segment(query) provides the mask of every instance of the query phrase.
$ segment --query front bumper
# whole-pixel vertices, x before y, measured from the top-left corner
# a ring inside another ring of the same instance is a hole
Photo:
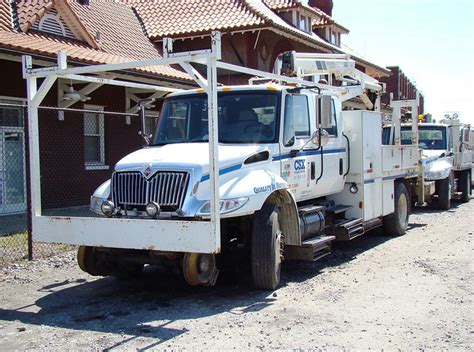
[[[207,221],[167,220],[90,217],[67,217],[33,216],[33,241],[76,245],[95,246],[116,248],[154,250],[176,252],[205,253],[220,253],[220,235],[211,222]]]

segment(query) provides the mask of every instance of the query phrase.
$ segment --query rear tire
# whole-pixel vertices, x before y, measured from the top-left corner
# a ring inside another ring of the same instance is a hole
[[[280,230],[279,221],[279,215],[278,208],[275,204],[269,203],[265,203],[261,210],[255,213],[252,230],[251,249],[251,265],[254,288],[266,290],[273,290],[280,284],[280,276],[282,256],[283,236]]]
[[[459,188],[462,193],[462,194],[460,199],[462,203],[466,203],[469,202],[471,193],[471,181],[470,172],[468,171],[464,171],[460,174],[459,181]]]
[[[383,218],[383,228],[386,233],[392,236],[399,236],[404,235],[406,231],[408,226],[408,222],[410,211],[410,200],[408,192],[406,187],[404,183],[400,182],[395,184],[394,201],[394,213],[388,215]]]
[[[451,181],[449,175],[447,178],[440,180],[436,182],[436,186],[438,197],[438,208],[443,210],[447,210],[450,209],[451,205]]]

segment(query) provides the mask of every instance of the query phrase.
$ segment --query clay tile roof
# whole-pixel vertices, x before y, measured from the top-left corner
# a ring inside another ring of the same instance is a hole
[[[264,0],[265,3],[269,8],[274,9],[282,9],[293,8],[299,5],[298,4],[295,0]]]
[[[52,0],[17,0],[17,13],[19,25],[22,30],[26,31],[39,19],[54,5]]]
[[[130,58],[112,54],[90,48],[84,43],[77,41],[72,41],[68,39],[55,36],[52,36],[41,33],[32,33],[28,34],[9,31],[0,30],[0,46],[4,48],[13,49],[19,51],[52,57],[56,56],[57,52],[61,50],[66,50],[68,55],[68,59],[72,61],[90,64],[98,64],[117,63],[130,61]],[[141,68],[134,70],[144,73],[153,74],[175,79],[190,80],[189,76],[185,73],[168,66],[153,66]]]
[[[91,1],[89,6],[84,6],[77,2],[69,2],[73,11],[93,38],[100,38],[98,42],[102,50],[111,53],[138,59],[159,57],[160,55],[157,49],[144,33],[140,21],[130,7],[122,3],[109,1]]]
[[[10,30],[12,27],[12,21],[11,8],[8,2],[6,1],[0,1],[0,29],[5,30]]]
[[[165,36],[178,37],[207,33],[212,30],[239,30],[251,28],[271,28],[311,45],[319,50],[338,53],[345,53],[344,49],[332,45],[313,33],[307,33],[289,24],[279,16],[273,10],[280,8],[286,8],[303,5],[293,0],[120,0],[130,5],[136,10],[142,20],[149,37],[153,40],[158,40]],[[337,25],[330,17],[318,9],[304,6],[309,11],[316,13],[325,20]],[[361,60],[361,62],[371,65],[384,75],[390,74],[388,70],[380,66]],[[358,57],[354,55],[354,59],[358,60]]]
[[[176,36],[184,34],[192,34],[210,31],[220,29],[245,28],[254,27],[263,24],[264,20],[259,16],[251,11],[246,5],[245,1],[237,0],[154,0],[121,0],[131,5],[136,9],[144,24],[146,30],[150,38],[156,38],[166,36]]]
[[[333,18],[322,11],[318,8],[310,6],[306,6],[299,3],[295,0],[263,0],[268,7],[273,10],[282,10],[294,8],[298,7],[302,7],[311,12],[317,15],[317,17],[313,19],[312,26],[315,27],[320,27],[328,25],[333,24],[340,28],[348,33],[349,31],[348,29],[336,22]]]
[[[143,31],[141,24],[131,7],[118,2],[109,0],[91,1],[89,6],[82,5],[76,1],[57,0],[61,6],[67,5],[77,19],[92,38],[100,37],[99,46],[93,48],[88,43],[31,30],[26,33],[17,33],[12,26],[11,14],[12,10],[10,1],[0,0],[0,47],[16,50],[26,53],[55,57],[59,50],[66,50],[69,58],[72,61],[90,64],[103,64],[161,57],[160,52],[147,37]],[[55,1],[45,0],[17,0],[16,5],[17,21],[21,28],[28,28],[54,5]],[[190,81],[190,77],[186,73],[168,66],[155,66],[135,70],[144,73],[162,76],[168,78]]]

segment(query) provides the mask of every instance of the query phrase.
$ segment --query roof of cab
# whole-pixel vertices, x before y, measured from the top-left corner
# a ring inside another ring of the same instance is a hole
[[[281,91],[289,88],[293,88],[295,87],[275,84],[267,84],[263,85],[246,85],[224,86],[218,86],[218,92],[237,91]],[[184,90],[179,92],[175,92],[168,95],[168,97],[172,97],[192,94],[201,93],[205,93],[205,89],[199,88],[198,89]]]

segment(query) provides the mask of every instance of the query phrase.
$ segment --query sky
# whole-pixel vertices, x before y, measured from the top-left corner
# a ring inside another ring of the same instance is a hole
[[[398,66],[425,96],[425,113],[431,113],[437,121],[448,111],[459,111],[462,122],[474,124],[474,0],[334,0],[333,18],[351,31],[341,41],[371,61],[383,66]]]

